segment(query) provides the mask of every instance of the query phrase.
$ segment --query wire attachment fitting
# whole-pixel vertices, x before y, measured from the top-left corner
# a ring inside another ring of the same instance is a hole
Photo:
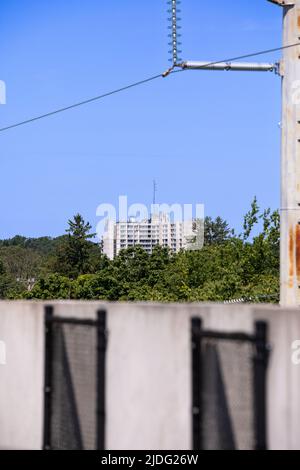
[[[176,66],[172,66],[163,73],[162,72],[162,77],[165,78],[169,75],[171,74],[175,67]]]

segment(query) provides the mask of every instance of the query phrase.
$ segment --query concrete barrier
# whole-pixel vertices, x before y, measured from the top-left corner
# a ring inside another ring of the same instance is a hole
[[[253,305],[118,303],[60,301],[52,303],[56,315],[62,316],[94,319],[98,308],[107,308],[107,323],[109,335],[107,355],[106,404],[107,423],[106,432],[106,445],[108,449],[135,449],[172,450],[191,449],[192,442],[191,411],[191,375],[190,320],[192,316],[201,316],[205,328],[220,331],[252,333],[255,320],[265,320],[269,326],[269,338],[272,348],[268,377],[268,426],[269,448],[274,449],[300,449],[300,366],[292,363],[293,342],[300,339],[300,310],[284,310],[276,306]],[[0,340],[5,347],[6,359],[0,367],[0,449],[42,449],[43,431],[44,342],[44,306],[50,302],[12,302],[0,301]]]

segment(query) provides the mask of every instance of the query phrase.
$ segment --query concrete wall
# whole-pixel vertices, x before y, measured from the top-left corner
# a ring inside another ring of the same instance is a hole
[[[269,324],[272,351],[268,381],[268,412],[269,446],[273,449],[300,449],[300,366],[293,365],[291,358],[293,341],[300,339],[300,310],[283,310],[278,307],[267,306],[184,304],[105,304],[97,302],[52,302],[57,315],[94,319],[97,308],[105,306],[108,312],[108,329],[109,333],[107,357],[106,404],[107,419],[106,440],[108,449],[191,449],[191,377],[190,348],[190,318],[195,315],[202,317],[206,329],[252,332],[254,320],[266,320]],[[44,303],[34,302],[0,302],[0,341],[4,341],[6,346],[6,365],[0,365],[0,448],[23,449],[40,449],[42,445],[43,415],[44,347]]]
[[[6,365],[0,365],[0,448],[37,449],[41,448],[41,437],[43,416],[42,412],[43,402],[43,352],[44,346],[42,306],[37,304],[12,304],[0,302],[0,339],[5,342],[6,352]]]

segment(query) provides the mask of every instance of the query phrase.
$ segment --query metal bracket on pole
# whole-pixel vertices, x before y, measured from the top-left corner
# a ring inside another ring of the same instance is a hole
[[[179,64],[183,69],[202,70],[207,70],[230,71],[236,71],[259,72],[272,72],[279,73],[279,63],[266,63],[230,62],[221,62],[215,63],[209,62],[187,61]]]
[[[293,6],[295,5],[295,1],[291,0],[267,0],[270,2],[279,6],[285,7],[289,6]]]

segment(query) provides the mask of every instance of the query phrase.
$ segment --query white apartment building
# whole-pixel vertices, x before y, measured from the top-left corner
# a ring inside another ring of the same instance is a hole
[[[171,222],[169,215],[164,213],[152,215],[150,220],[138,221],[133,218],[126,222],[121,221],[116,223],[108,220],[105,234],[103,236],[103,251],[111,260],[123,249],[139,245],[151,255],[153,249],[156,245],[160,245],[164,247],[169,247],[174,254],[182,249],[192,249],[193,241],[195,238],[195,222],[192,220],[180,222]]]

